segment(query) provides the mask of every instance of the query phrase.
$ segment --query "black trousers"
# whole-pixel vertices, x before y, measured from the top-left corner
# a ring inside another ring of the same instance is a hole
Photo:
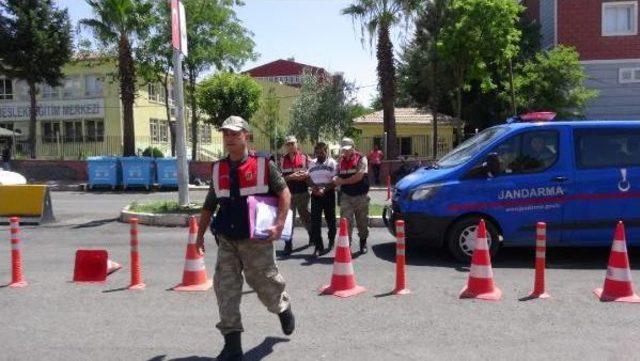
[[[379,164],[373,164],[372,166],[374,173],[374,180],[376,185],[379,185],[380,183],[380,173],[381,165]]]
[[[322,224],[322,214],[324,214],[328,228],[328,237],[330,241],[335,241],[336,234],[337,230],[336,225],[336,216],[335,212],[336,202],[336,197],[335,190],[325,191],[324,196],[318,197],[311,194],[311,242],[319,248],[323,244],[321,232]]]

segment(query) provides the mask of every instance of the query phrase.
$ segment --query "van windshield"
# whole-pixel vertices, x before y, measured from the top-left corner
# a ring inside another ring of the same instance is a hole
[[[437,166],[441,168],[448,168],[457,166],[464,163],[508,130],[508,126],[503,125],[490,128],[484,130],[473,137],[465,141],[437,162]]]

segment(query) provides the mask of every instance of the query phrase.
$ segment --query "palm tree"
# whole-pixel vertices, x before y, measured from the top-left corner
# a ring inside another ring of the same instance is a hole
[[[342,10],[342,15],[351,15],[354,21],[360,22],[362,35],[367,34],[369,38],[369,43],[372,47],[375,39],[377,50],[376,48],[378,84],[382,99],[384,119],[384,130],[387,135],[387,156],[392,159],[396,158],[398,154],[394,109],[396,93],[395,64],[394,64],[393,45],[390,38],[390,29],[404,20],[408,20],[419,7],[424,0],[354,0],[353,4]]]
[[[145,0],[86,0],[92,9],[95,17],[91,19],[83,19],[79,22],[93,31],[97,39],[101,41],[106,47],[117,47],[118,59],[118,77],[120,85],[120,93],[123,110],[123,141],[124,145],[123,156],[135,155],[135,141],[133,108],[136,92],[135,88],[136,78],[136,71],[133,56],[132,43],[137,39],[144,37],[150,26],[152,4]]]

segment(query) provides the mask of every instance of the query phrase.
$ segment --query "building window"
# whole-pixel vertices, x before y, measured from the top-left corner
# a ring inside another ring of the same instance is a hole
[[[66,78],[63,84],[63,97],[67,99],[78,97],[80,94],[80,78],[76,76],[74,77]]]
[[[615,36],[636,35],[637,33],[638,9],[638,1],[624,1],[622,2],[605,2],[602,6],[602,36]]]
[[[60,130],[60,122],[42,122],[42,139],[43,143],[53,143],[57,142],[58,137],[61,135]]]
[[[640,82],[640,68],[620,68],[619,71],[619,83],[636,83]]]
[[[58,99],[60,96],[60,88],[58,87],[53,87],[47,84],[42,85],[42,98],[45,99]]]
[[[168,122],[165,120],[154,119],[150,119],[150,131],[151,139],[152,143],[167,143],[169,140],[169,129]]]
[[[80,120],[76,121],[64,121],[64,142],[83,142],[82,121]]]
[[[159,98],[158,90],[156,84],[148,84],[148,99],[151,101],[155,101],[157,102]]]
[[[13,99],[13,88],[12,81],[11,79],[3,78],[4,79],[0,79],[0,100],[4,99],[5,100],[9,100]]]
[[[398,137],[398,142],[400,146],[400,155],[412,155],[412,138],[410,137]]]
[[[103,91],[103,77],[94,74],[92,75],[85,75],[85,95],[90,97],[101,96]]]
[[[86,120],[85,123],[85,133],[86,141],[91,142],[104,142],[104,120]]]

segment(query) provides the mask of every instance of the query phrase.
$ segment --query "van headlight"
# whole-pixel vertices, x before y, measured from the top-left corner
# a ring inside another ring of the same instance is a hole
[[[439,186],[435,185],[430,185],[428,186],[422,186],[417,188],[409,193],[409,200],[413,201],[417,201],[424,200],[431,198],[436,192],[439,188]]]

